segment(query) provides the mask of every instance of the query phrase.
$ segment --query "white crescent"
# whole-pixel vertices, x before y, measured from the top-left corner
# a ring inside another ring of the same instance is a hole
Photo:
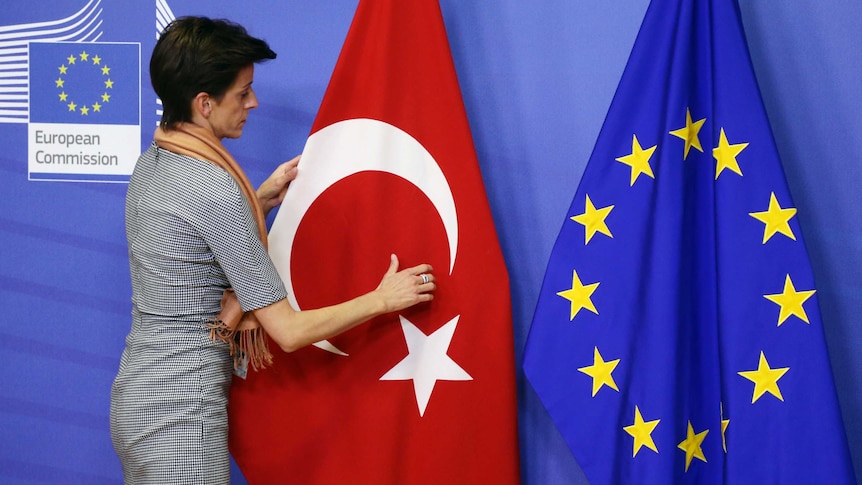
[[[293,288],[290,264],[294,240],[301,221],[312,204],[328,187],[349,176],[364,171],[380,171],[390,173],[407,180],[423,192],[439,213],[447,235],[450,255],[449,274],[453,271],[457,252],[458,228],[455,202],[449,185],[440,167],[428,151],[414,138],[399,128],[381,121],[369,119],[351,119],[332,124],[316,132],[308,138],[302,155],[297,178],[292,182],[269,233],[270,255],[286,287],[289,301],[295,310],[300,310]],[[346,354],[325,340],[313,345],[341,355]]]

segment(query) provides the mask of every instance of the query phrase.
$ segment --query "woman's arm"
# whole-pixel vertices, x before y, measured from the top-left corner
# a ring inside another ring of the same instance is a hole
[[[390,265],[377,288],[370,292],[346,302],[318,309],[297,311],[292,308],[285,298],[269,306],[254,310],[254,314],[265,330],[285,352],[291,352],[307,345],[330,338],[380,315],[410,307],[418,303],[433,300],[432,293],[436,288],[431,266],[425,263],[398,272],[398,258],[393,253]]]

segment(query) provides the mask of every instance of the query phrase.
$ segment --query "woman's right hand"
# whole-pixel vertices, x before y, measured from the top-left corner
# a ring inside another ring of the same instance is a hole
[[[261,185],[256,192],[258,199],[263,210],[264,214],[268,214],[270,210],[280,205],[284,198],[289,184],[297,177],[297,166],[301,157],[298,155],[291,160],[280,164],[267,179]]]
[[[435,278],[432,273],[433,269],[429,264],[422,264],[399,271],[399,261],[396,255],[392,253],[389,267],[375,291],[384,304],[384,313],[396,311],[409,307],[421,302],[431,301],[433,297],[432,292],[436,289]]]

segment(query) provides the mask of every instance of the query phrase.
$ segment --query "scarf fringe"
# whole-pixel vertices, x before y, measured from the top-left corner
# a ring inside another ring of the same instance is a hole
[[[226,322],[218,319],[212,319],[206,324],[210,339],[216,342],[224,342],[230,345],[230,353],[233,357],[235,370],[239,368],[246,358],[249,364],[255,372],[272,364],[272,355],[268,347],[266,335],[262,327],[243,330],[231,329]]]

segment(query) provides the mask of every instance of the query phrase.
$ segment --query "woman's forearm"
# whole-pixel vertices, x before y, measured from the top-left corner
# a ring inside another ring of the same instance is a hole
[[[370,292],[363,295],[339,304],[318,309],[295,311],[285,299],[263,308],[254,311],[255,315],[270,337],[286,352],[291,352],[308,345],[337,335],[386,312],[385,303],[381,297],[374,292]]]

